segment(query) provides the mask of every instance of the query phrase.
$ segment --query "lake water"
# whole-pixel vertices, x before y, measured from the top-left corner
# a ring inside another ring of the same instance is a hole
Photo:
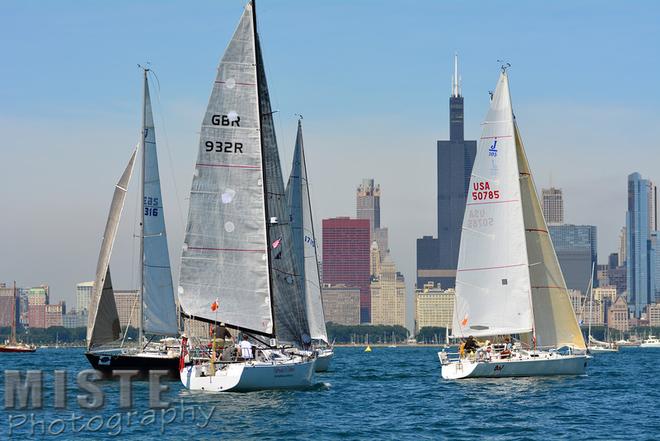
[[[10,423],[15,425],[12,436],[16,439],[149,439],[172,440],[195,439],[253,439],[276,440],[301,439],[497,439],[544,440],[553,439],[652,440],[660,438],[660,349],[623,348],[619,353],[597,355],[590,362],[587,376],[523,379],[466,380],[451,383],[442,379],[435,348],[375,348],[371,354],[352,348],[337,348],[331,372],[317,375],[318,385],[311,390],[220,394],[190,393],[177,382],[166,382],[171,389],[162,396],[173,403],[169,410],[149,411],[147,382],[134,382],[132,410],[119,408],[119,388],[117,382],[103,381],[100,386],[105,395],[105,405],[97,411],[82,411],[75,399],[80,392],[75,383],[76,373],[89,367],[81,349],[39,349],[35,354],[0,354],[2,369],[42,369],[46,371],[44,382],[44,409],[3,410],[0,422],[0,439],[8,439]],[[54,369],[66,369],[69,373],[68,401],[65,409],[54,409],[51,374]]]

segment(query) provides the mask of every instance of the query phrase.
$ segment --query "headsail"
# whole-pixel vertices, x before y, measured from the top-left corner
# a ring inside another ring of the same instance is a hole
[[[301,279],[304,283],[307,317],[309,323],[310,335],[313,340],[320,340],[328,344],[327,333],[322,303],[317,252],[307,175],[301,121],[299,121],[292,167],[286,191],[288,204],[291,215],[291,224],[294,246],[296,253],[297,267],[301,274]]]
[[[553,347],[570,346],[584,350],[586,346],[572,307],[564,279],[560,268],[542,211],[520,134],[517,125],[514,120],[515,139],[520,177],[521,195],[525,224],[527,251],[530,263],[529,267],[536,340],[537,345],[541,347]]]
[[[452,331],[454,336],[462,337],[525,333],[532,331],[533,323],[530,289],[530,283],[516,149],[513,117],[507,75],[505,70],[500,77],[485,120],[472,173],[464,218],[456,282],[456,293]]]
[[[143,239],[144,243],[142,300],[143,304],[143,332],[148,334],[169,335],[177,335],[178,328],[165,224],[160,182],[155,131],[147,77],[145,70],[144,87],[143,180]]]
[[[274,330],[272,309],[268,252],[270,247],[267,239],[263,160],[260,130],[256,64],[257,60],[252,5],[248,4],[219,65],[217,75],[202,124],[198,154],[190,196],[189,212],[182,256],[178,294],[182,310],[187,315],[210,321],[217,320],[239,328],[266,335],[273,335]],[[219,303],[217,312],[211,311],[211,305],[217,298]]]
[[[265,170],[265,190],[267,194],[267,212],[271,219],[277,219],[277,223],[270,223],[269,228],[269,236],[271,243],[271,279],[273,291],[274,314],[277,338],[282,342],[294,344],[309,343],[309,327],[305,307],[305,293],[299,273],[294,261],[295,252],[282,172],[272,115],[268,89],[258,35],[256,39],[257,57],[257,72],[258,78],[262,136]]]
[[[126,167],[121,177],[116,185],[105,229],[97,265],[95,282],[90,302],[87,332],[87,347],[90,348],[117,340],[120,335],[120,325],[111,282],[109,266],[110,258],[123,208],[128,187],[133,170],[136,154],[136,149],[132,154]]]

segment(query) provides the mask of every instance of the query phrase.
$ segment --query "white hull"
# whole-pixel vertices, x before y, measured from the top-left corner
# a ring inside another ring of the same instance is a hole
[[[594,354],[603,353],[609,353],[618,352],[618,348],[598,347],[592,347],[588,348],[589,352]]]
[[[324,372],[328,371],[330,365],[334,354],[332,350],[323,350],[319,352],[317,357],[315,360],[315,372]]]
[[[587,360],[587,355],[562,355],[545,353],[538,357],[513,358],[509,359],[500,359],[489,361],[471,361],[467,359],[442,364],[442,375],[443,379],[484,378],[515,377],[568,375],[585,375]]]
[[[242,362],[222,364],[217,364],[217,370],[214,376],[207,375],[209,365],[186,366],[180,373],[181,382],[188,390],[198,390],[216,392],[225,392],[229,391],[242,392],[273,389],[285,389],[304,388],[312,385],[315,361],[262,362]]]
[[[644,343],[640,344],[640,347],[643,348],[660,348],[660,342],[655,342],[653,343]]]

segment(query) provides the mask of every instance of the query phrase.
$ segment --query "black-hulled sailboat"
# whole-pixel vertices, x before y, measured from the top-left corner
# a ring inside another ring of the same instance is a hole
[[[96,276],[89,311],[86,356],[94,368],[109,376],[113,370],[138,370],[143,377],[151,370],[168,370],[173,377],[177,377],[180,352],[178,340],[178,324],[175,305],[160,183],[155,132],[148,83],[149,69],[145,68],[142,128],[140,140],[115,188],[97,265]],[[139,334],[138,341],[126,346],[125,340],[120,340],[121,330],[109,268],[110,259],[136,157],[140,151],[141,168],[140,194],[141,198],[139,284],[137,306],[139,310],[137,327]]]

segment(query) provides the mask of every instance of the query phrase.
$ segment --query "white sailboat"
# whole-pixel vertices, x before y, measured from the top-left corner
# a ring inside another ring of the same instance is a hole
[[[178,327],[174,297],[160,183],[155,132],[147,76],[149,69],[144,68],[143,118],[140,143],[131,156],[128,164],[115,188],[97,265],[96,277],[89,309],[86,356],[94,368],[110,376],[113,370],[137,369],[141,375],[147,375],[149,370],[168,370],[171,375],[178,375],[178,360],[180,353],[178,347],[155,341],[155,337],[178,337]],[[139,338],[135,347],[116,346],[121,332],[109,267],[111,255],[138,150],[141,154],[141,172],[140,191],[141,201],[140,244],[138,318]]]
[[[287,199],[291,217],[290,217],[297,267],[305,292],[307,318],[314,351],[316,357],[315,372],[324,372],[328,370],[334,354],[332,346],[329,344],[322,303],[320,278],[318,264],[318,259],[311,204],[302,131],[302,117],[299,118],[292,167],[286,190]]]
[[[456,358],[444,352],[438,353],[442,366],[442,377],[448,379],[575,374],[584,374],[586,365],[585,343],[573,311],[542,212],[512,108],[506,67],[503,68],[484,123],[471,178],[463,224],[457,272],[452,337],[493,339],[519,337],[516,343],[485,344]]]
[[[651,335],[646,339],[644,339],[640,345],[640,348],[660,348],[660,339],[652,335]]]
[[[615,343],[599,341],[592,336],[591,330],[593,318],[594,295],[593,290],[593,283],[595,264],[593,264],[592,267],[591,277],[589,285],[590,298],[589,309],[589,322],[588,329],[587,352],[591,354],[618,352],[618,347]]]
[[[252,357],[239,357],[228,351],[218,361],[213,351],[208,359],[198,363],[192,355],[181,368],[180,379],[187,389],[221,392],[306,387],[312,385],[315,360],[294,354],[283,346],[300,349],[310,342],[303,288],[295,272],[293,241],[266,80],[256,23],[254,0],[247,4],[234,34],[221,60],[202,126],[198,153],[190,196],[189,214],[182,256],[178,293],[182,312],[189,317],[211,323],[222,322],[228,328],[240,331],[255,347]],[[218,305],[212,312],[210,304]],[[185,341],[182,348],[189,349]]]

